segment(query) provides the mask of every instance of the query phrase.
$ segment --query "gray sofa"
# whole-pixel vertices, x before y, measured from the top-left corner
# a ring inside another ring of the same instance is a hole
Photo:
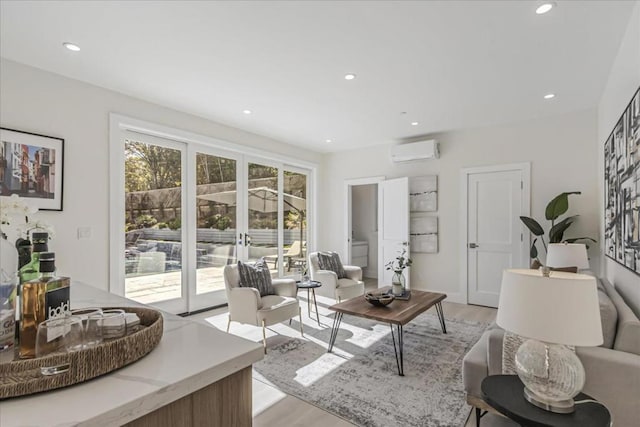
[[[584,366],[586,373],[586,383],[583,391],[606,405],[613,417],[615,427],[628,427],[640,425],[640,285],[630,289],[618,290],[605,280],[599,280],[598,287],[604,339],[603,345],[599,347],[579,347],[576,351]],[[477,419],[482,411],[496,412],[483,401],[480,386],[483,379],[489,375],[502,374],[502,350],[504,331],[493,324],[467,354],[463,361],[463,380],[468,404],[476,408],[475,415]]]

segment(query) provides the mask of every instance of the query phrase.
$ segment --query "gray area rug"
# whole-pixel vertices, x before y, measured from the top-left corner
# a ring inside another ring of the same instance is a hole
[[[344,315],[333,353],[326,353],[331,328],[314,329],[305,327],[305,339],[299,337],[286,337],[277,344],[268,347],[268,353],[263,360],[254,365],[254,371],[266,381],[286,392],[360,426],[464,426],[470,407],[466,404],[461,376],[462,357],[480,337],[488,325],[470,322],[447,320],[447,335],[442,333],[437,316],[428,312],[421,315],[405,326],[404,365],[404,378],[398,375],[389,326],[365,319]],[[332,321],[332,317],[322,317],[323,322]]]

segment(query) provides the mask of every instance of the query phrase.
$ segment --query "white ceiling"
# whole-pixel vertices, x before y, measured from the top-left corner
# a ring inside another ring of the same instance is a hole
[[[286,142],[323,152],[387,143],[441,131],[499,124],[596,107],[635,2],[617,1],[561,1],[548,15],[535,15],[536,1],[480,1],[264,2],[148,2],[13,2],[1,1],[0,56]],[[78,44],[83,50],[75,54],[61,47],[64,40]],[[545,102],[543,94],[556,92],[557,98]],[[357,73],[356,80],[345,81],[345,73]],[[253,110],[253,115],[242,114],[243,109]]]

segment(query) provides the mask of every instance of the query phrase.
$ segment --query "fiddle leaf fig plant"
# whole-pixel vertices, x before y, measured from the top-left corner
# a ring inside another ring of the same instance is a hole
[[[582,193],[576,190],[572,192],[564,192],[558,195],[549,202],[545,210],[545,218],[552,223],[548,233],[548,243],[574,243],[578,241],[588,241],[597,242],[590,237],[564,238],[564,234],[580,215],[575,215],[569,216],[559,221],[556,221],[569,210],[569,195],[578,195]],[[520,219],[535,237],[530,248],[530,257],[539,261],[538,256],[539,253],[536,245],[539,239],[541,241],[546,253],[548,244],[545,240],[545,233],[543,228],[537,221],[532,218],[520,215]]]

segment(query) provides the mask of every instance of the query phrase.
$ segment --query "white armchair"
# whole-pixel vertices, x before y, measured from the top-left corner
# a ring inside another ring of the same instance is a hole
[[[320,270],[317,251],[309,254],[309,270],[311,279],[321,282],[322,286],[314,290],[316,294],[330,298],[335,298],[338,302],[358,296],[364,295],[364,283],[362,280],[362,271],[361,267],[344,265],[344,267],[347,277],[339,280],[335,272],[327,270]]]
[[[300,322],[300,331],[303,336],[303,331],[301,311],[297,298],[297,287],[295,281],[291,279],[273,279],[272,283],[277,295],[260,296],[258,289],[247,287],[240,287],[239,273],[236,265],[226,265],[224,269],[224,278],[229,310],[229,317],[227,327],[227,333],[232,321],[259,326],[262,326],[264,351],[266,355],[266,327],[299,316]]]

